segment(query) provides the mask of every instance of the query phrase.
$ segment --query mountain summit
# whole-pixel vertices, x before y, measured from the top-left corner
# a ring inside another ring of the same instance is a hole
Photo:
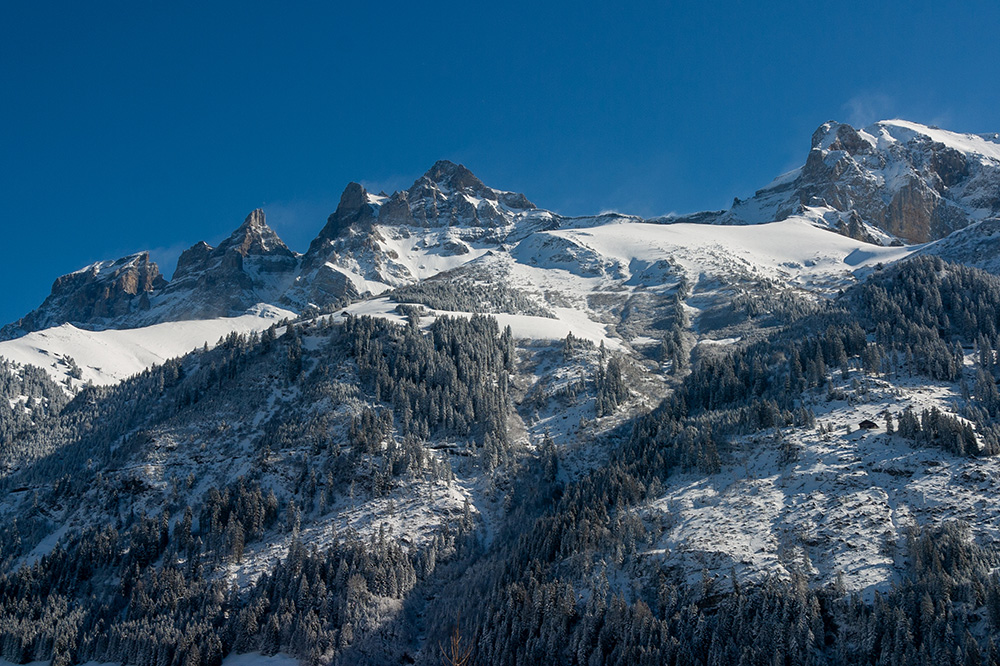
[[[621,215],[569,218],[538,208],[522,194],[489,187],[464,165],[440,159],[403,191],[373,194],[360,183],[351,182],[304,255],[294,253],[267,224],[263,210],[256,208],[218,248],[201,241],[182,253],[172,279],[168,284],[145,254],[97,264],[57,280],[51,295],[37,310],[1,330],[6,339],[66,322],[86,328],[132,327],[165,321],[238,315],[263,302],[296,312],[340,307],[365,296],[408,285],[477,261],[487,253],[505,252],[537,232],[643,220]],[[941,255],[971,257],[985,227],[976,223],[1000,216],[1000,134],[962,134],[901,120],[887,120],[859,129],[844,123],[826,122],[813,133],[803,166],[779,177],[747,199],[736,199],[730,209],[653,221],[748,225],[798,218],[864,242],[882,245],[925,243],[969,227],[961,240],[942,246]],[[573,262],[588,253],[565,238],[542,236],[546,255],[561,247],[552,260]],[[596,264],[585,269],[601,273],[611,268]]]
[[[0,328],[0,339],[10,339],[31,331],[36,331],[66,323],[93,328],[106,328],[118,326],[137,316],[141,316],[150,309],[150,295],[167,285],[155,262],[151,261],[148,252],[142,252],[111,261],[100,261],[56,279],[50,294],[39,307],[18,321]]]
[[[159,303],[165,316],[181,319],[207,318],[239,314],[258,303],[275,301],[294,278],[299,259],[267,224],[263,209],[254,209],[233,233],[215,248],[202,241],[183,252],[179,258],[173,278],[163,290]]]
[[[901,120],[885,120],[861,129],[831,121],[820,126],[813,135],[804,166],[779,177],[745,201],[737,199],[729,210],[680,218],[727,224],[748,224],[778,220],[802,213],[808,208],[820,222],[846,234],[872,241],[918,243],[939,239],[971,223],[1000,214],[1000,134],[960,134]]]

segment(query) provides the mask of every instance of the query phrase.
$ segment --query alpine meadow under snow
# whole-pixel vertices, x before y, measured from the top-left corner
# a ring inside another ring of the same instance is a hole
[[[146,252],[103,262],[58,278],[44,304],[0,330],[0,653],[4,663],[176,665],[473,663],[480,664],[1000,664],[1000,510],[992,497],[1000,478],[1000,136],[959,134],[892,119],[862,129],[830,121],[816,130],[804,164],[726,210],[650,219],[615,213],[569,218],[537,207],[522,194],[490,188],[463,166],[439,161],[407,190],[375,194],[352,182],[304,254],[288,249],[257,209],[217,248],[201,242],[182,253],[169,282]]]

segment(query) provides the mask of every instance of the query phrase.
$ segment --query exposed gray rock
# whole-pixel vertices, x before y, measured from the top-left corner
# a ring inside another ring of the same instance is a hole
[[[0,329],[0,339],[10,339],[31,332],[67,323],[80,327],[99,329],[119,326],[135,315],[147,312],[150,308],[149,295],[167,284],[155,263],[150,260],[148,252],[143,252],[112,261],[98,262],[78,271],[56,278],[50,294],[41,306],[18,321]]]
[[[911,243],[921,243],[944,237],[968,224],[1000,213],[1000,147],[994,135],[960,135],[901,121],[884,121],[860,130],[834,121],[824,123],[812,136],[811,149],[802,168],[779,178],[747,200],[736,199],[729,211],[699,213],[669,220],[673,221],[748,224],[779,220],[802,213],[804,206],[819,206],[858,216],[858,224],[833,226],[845,234],[879,240],[871,227]],[[870,227],[860,236],[855,233],[863,227]]]
[[[295,278],[299,262],[298,258],[266,223],[262,209],[256,209],[248,215],[241,226],[215,248],[202,241],[185,251],[179,258],[173,278],[155,300],[159,308],[158,318],[187,319],[237,315],[260,302],[274,302]]]
[[[290,290],[281,297],[280,305],[294,309],[316,306],[323,308],[345,303],[359,296],[362,284],[398,286],[414,282],[418,278],[387,244],[383,232],[388,229],[401,240],[428,233],[434,238],[420,241],[425,249],[434,248],[439,256],[457,256],[470,254],[470,243],[498,245],[513,237],[519,237],[545,225],[551,227],[556,216],[540,211],[521,194],[496,190],[487,186],[464,166],[443,160],[437,162],[407,190],[373,196],[361,184],[351,182],[344,190],[338,206],[303,257],[300,276]],[[541,221],[530,218],[533,213],[544,213],[547,217]],[[348,274],[355,276],[356,283],[344,278]]]

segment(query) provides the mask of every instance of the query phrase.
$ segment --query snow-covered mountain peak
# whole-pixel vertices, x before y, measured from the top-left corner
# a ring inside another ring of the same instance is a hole
[[[488,189],[482,181],[463,165],[446,160],[439,160],[419,179],[415,182],[415,186],[423,182],[431,183],[444,193],[459,192],[465,190],[475,193],[485,193]]]
[[[850,125],[832,121],[828,121],[819,127],[812,136],[812,150],[832,151],[843,150],[851,154],[871,152],[877,145],[877,140],[866,130],[857,130]]]
[[[456,194],[463,194],[472,198],[496,201],[513,210],[533,210],[535,206],[523,194],[495,189],[487,186],[464,165],[445,160],[439,160],[422,176],[413,185],[408,192],[410,199],[418,198],[430,190],[445,196]]]
[[[885,151],[895,144],[931,145],[932,150],[945,148],[955,150],[961,153],[1000,162],[1000,134],[995,133],[981,134],[958,133],[902,119],[890,119],[876,122],[864,128],[856,128],[844,123],[829,121],[820,126],[812,136],[812,148],[824,151],[845,151],[851,154],[870,154],[877,150]]]
[[[522,194],[498,190],[487,186],[463,165],[441,159],[412,185],[405,195],[411,217],[415,222],[430,225],[496,226],[510,222],[511,216],[518,213],[535,210],[535,206]]]
[[[677,220],[731,224],[758,224],[802,214],[805,207],[828,208],[846,217],[847,223],[835,226],[841,233],[865,240],[896,239],[914,244],[939,239],[974,222],[1000,214],[1000,140],[996,134],[961,134],[902,120],[884,120],[862,129],[834,121],[824,123],[812,134],[811,147],[803,166],[778,178],[748,199],[737,199],[728,211],[697,213]]]
[[[57,278],[56,282],[72,279],[71,276],[78,275],[89,275],[95,277],[102,273],[106,274],[110,271],[117,273],[123,268],[139,266],[144,262],[149,260],[148,252],[139,252],[114,260],[104,260],[95,262],[61,277]]]

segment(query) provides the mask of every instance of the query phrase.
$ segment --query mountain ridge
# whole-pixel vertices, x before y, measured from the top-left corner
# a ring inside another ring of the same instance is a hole
[[[302,256],[290,250],[266,222],[263,211],[257,208],[216,249],[201,241],[182,253],[171,281],[145,277],[140,293],[129,293],[130,285],[110,282],[103,291],[68,275],[58,279],[48,300],[25,317],[0,329],[0,339],[8,339],[55,324],[68,323],[92,329],[143,325],[176,319],[238,315],[262,302],[297,311],[340,305],[374,293],[430,277],[427,271],[399,260],[400,250],[387,234],[422,233],[437,255],[467,255],[472,244],[501,246],[539,230],[595,224],[600,216],[566,217],[537,207],[523,195],[488,187],[463,165],[440,159],[406,189],[387,195],[372,195],[359,182],[346,185],[338,205]],[[805,165],[780,176],[747,199],[736,199],[730,209],[647,220],[666,223],[756,224],[785,219],[793,215],[809,217],[816,225],[877,245],[936,241],[973,223],[1000,215],[1000,139],[998,134],[962,134],[901,120],[886,120],[861,129],[830,120],[814,131]],[[442,262],[445,271],[461,262]],[[77,296],[70,296],[71,285],[79,285]],[[81,269],[90,272],[106,261]]]
[[[0,343],[0,660],[225,666],[237,654],[287,654],[308,664],[437,664],[449,635],[468,643],[478,663],[898,664],[988,663],[1000,637],[1000,508],[990,499],[1000,478],[1000,283],[995,252],[1000,229],[990,210],[939,240],[907,246],[862,214],[887,209],[898,192],[864,198],[868,176],[917,173],[926,186],[970,193],[972,151],[963,153],[968,175],[949,151],[970,138],[917,139],[897,123],[884,138],[842,125],[824,125],[813,142],[812,167],[788,174],[738,211],[790,208],[782,220],[720,224],[608,214],[568,219],[485,185],[461,165],[439,161],[408,189],[387,196],[351,182],[306,254],[289,250],[256,209],[217,248],[200,242],[184,253],[170,283],[142,253],[62,277],[42,319],[75,312],[106,328],[92,332],[65,322]]]

